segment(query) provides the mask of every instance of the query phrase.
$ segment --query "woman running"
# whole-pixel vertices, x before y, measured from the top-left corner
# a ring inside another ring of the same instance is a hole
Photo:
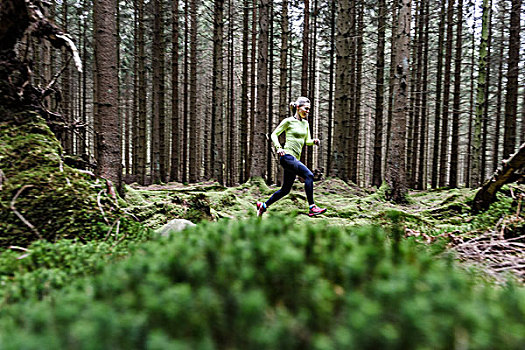
[[[290,107],[294,116],[286,118],[281,122],[271,135],[272,142],[277,149],[277,153],[279,156],[279,161],[284,170],[283,183],[281,188],[277,191],[265,202],[257,202],[257,216],[261,216],[266,211],[269,206],[289,193],[297,175],[302,176],[305,180],[305,190],[309,206],[309,216],[314,216],[324,213],[327,209],[316,206],[313,199],[313,173],[299,160],[304,145],[320,145],[319,139],[312,139],[310,134],[309,125],[307,119],[310,109],[310,102],[308,98],[304,97],[299,97],[296,101],[291,103]],[[286,140],[284,147],[281,147],[278,137],[282,132],[285,132]]]

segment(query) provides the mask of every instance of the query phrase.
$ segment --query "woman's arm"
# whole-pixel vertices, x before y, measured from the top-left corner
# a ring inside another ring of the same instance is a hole
[[[305,143],[307,146],[311,146],[314,145],[315,142],[314,141],[316,140],[312,139],[310,132],[309,125],[307,122],[307,130],[305,138]]]
[[[285,118],[277,127],[273,132],[272,131],[271,138],[272,142],[276,148],[277,149],[281,149],[282,147],[279,142],[278,136],[289,127],[289,122],[288,118]]]

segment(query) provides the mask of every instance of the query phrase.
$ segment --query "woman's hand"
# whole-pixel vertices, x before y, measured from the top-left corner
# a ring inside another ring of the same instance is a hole
[[[277,154],[281,157],[285,155],[286,153],[284,149],[280,148],[277,150]]]
[[[316,138],[314,139],[313,140],[314,145],[319,146],[320,144],[320,140]]]

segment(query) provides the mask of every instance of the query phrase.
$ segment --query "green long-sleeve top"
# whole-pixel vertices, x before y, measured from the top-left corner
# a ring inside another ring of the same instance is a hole
[[[274,145],[277,149],[282,148],[289,154],[293,155],[296,159],[300,159],[302,149],[305,144],[310,146],[314,144],[310,134],[309,125],[307,120],[299,120],[294,117],[288,117],[283,120],[271,134],[271,139]],[[284,147],[281,147],[278,137],[282,132],[285,132],[286,141]]]

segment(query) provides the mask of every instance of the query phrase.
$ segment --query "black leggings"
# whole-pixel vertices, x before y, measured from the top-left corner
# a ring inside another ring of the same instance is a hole
[[[280,163],[284,170],[283,183],[281,189],[275,192],[266,203],[267,207],[287,195],[290,191],[297,175],[302,176],[305,180],[305,191],[309,205],[314,205],[313,194],[313,174],[305,165],[290,154],[286,154],[279,158]]]

